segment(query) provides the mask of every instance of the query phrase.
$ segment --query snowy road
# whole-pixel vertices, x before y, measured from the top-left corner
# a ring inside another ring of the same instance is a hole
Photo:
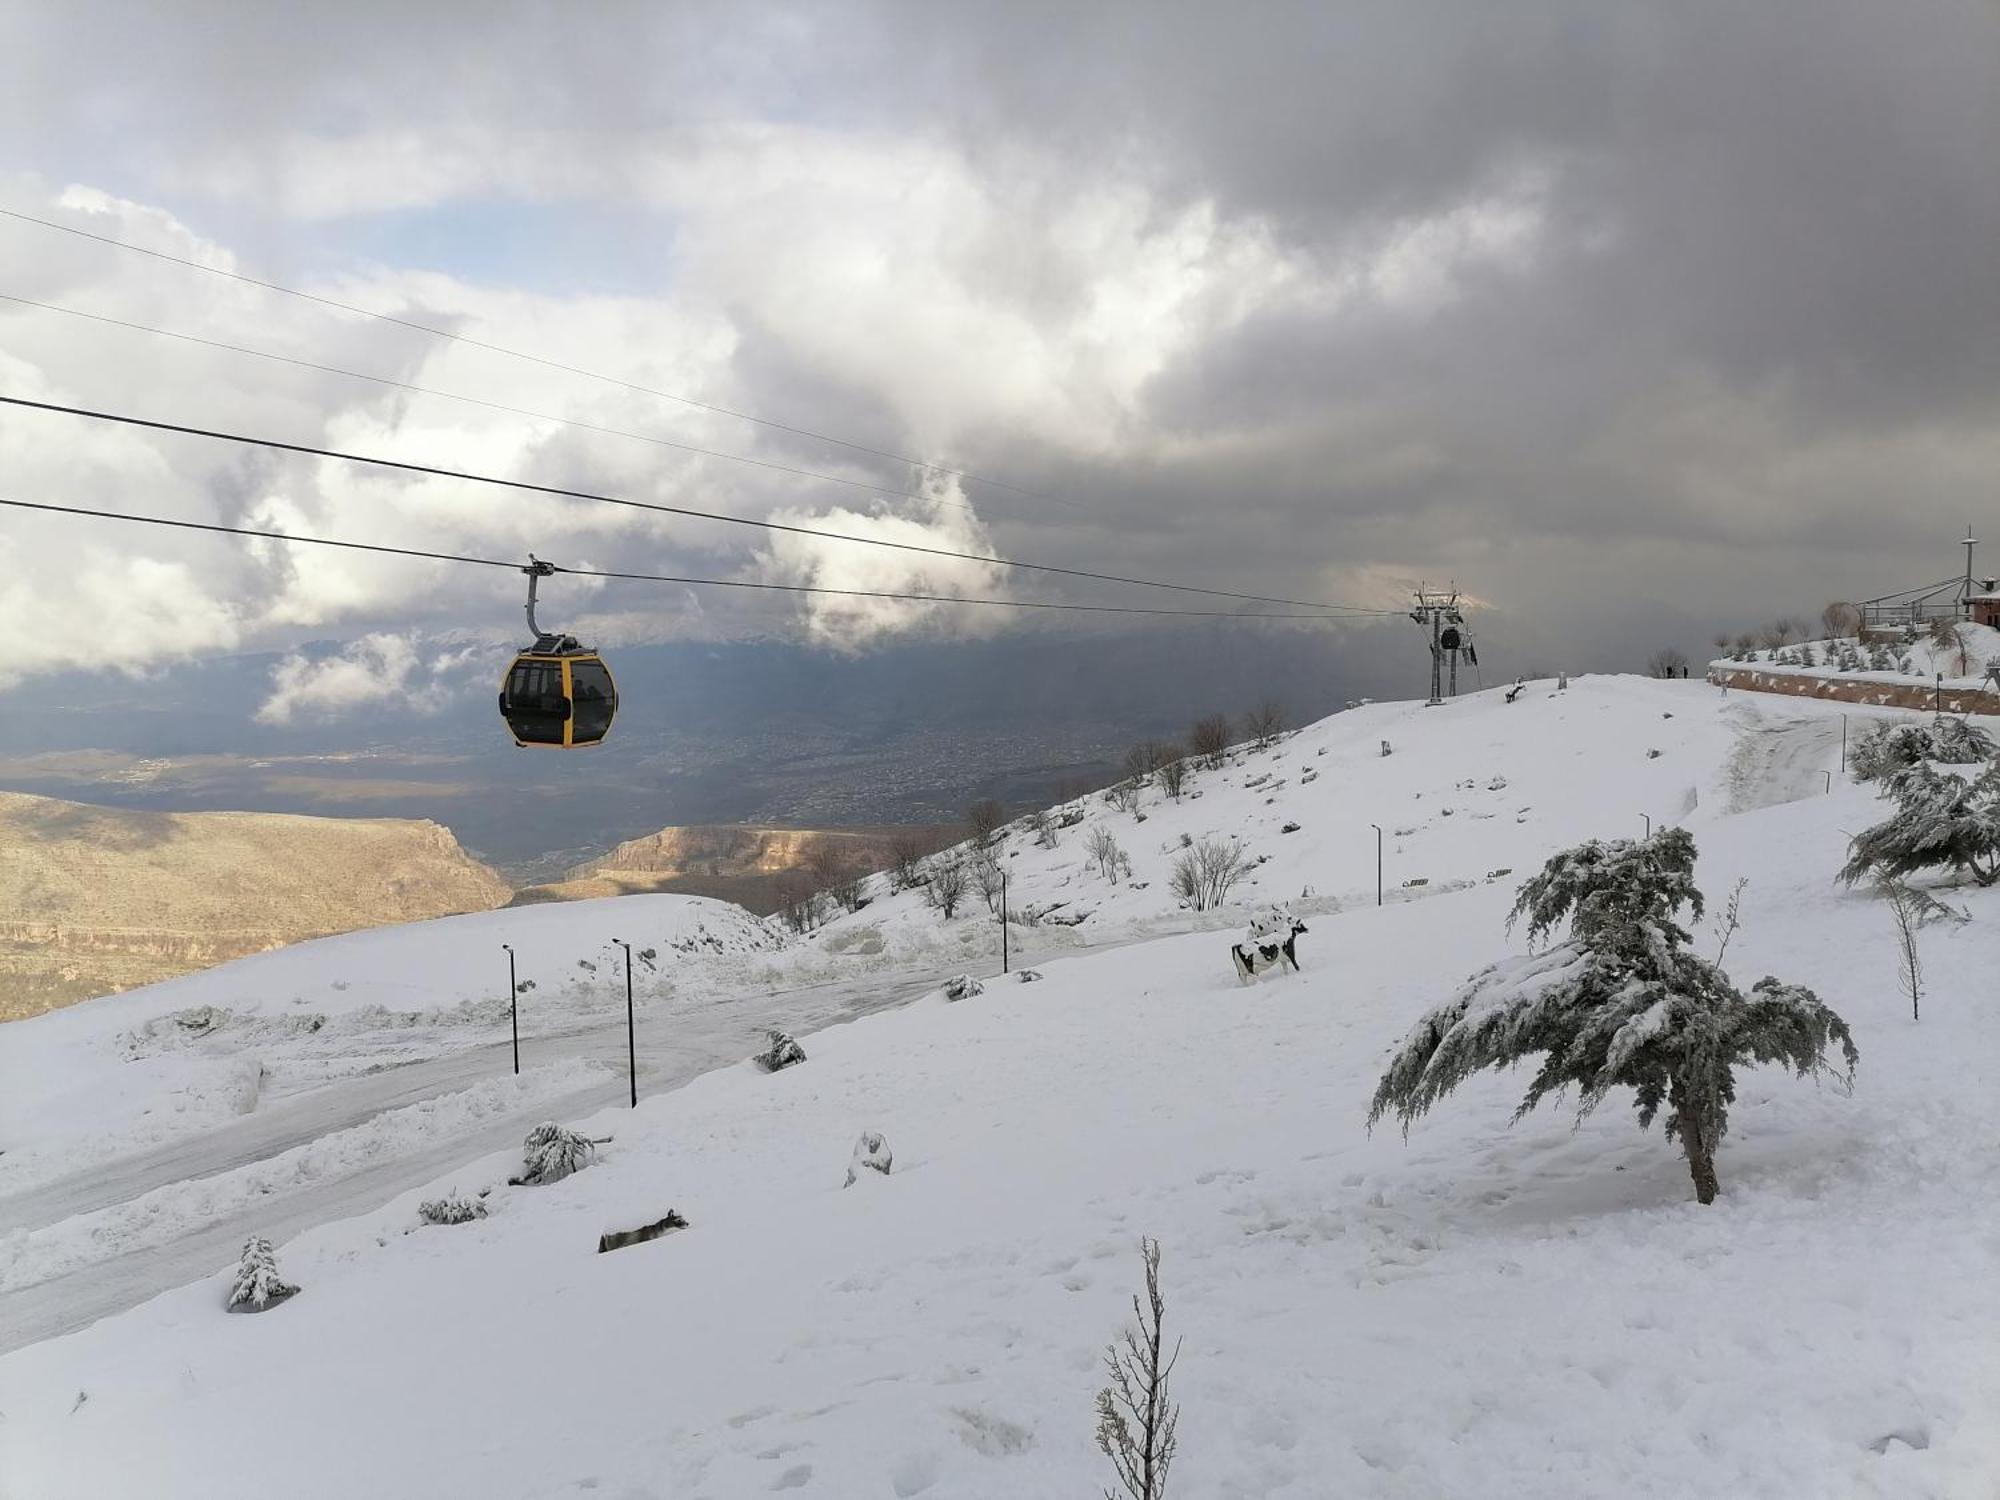
[[[65,1274],[0,1295],[0,1353],[79,1328],[227,1264],[252,1232],[281,1241],[308,1227],[373,1207],[464,1162],[517,1143],[529,1125],[546,1118],[575,1118],[627,1098],[625,1025],[617,1022],[534,1042],[530,1053],[597,1060],[613,1065],[598,1085],[533,1103],[419,1150],[382,1156],[362,1167],[173,1233],[158,1243],[93,1261]],[[273,1104],[239,1121],[0,1199],[0,1235],[40,1229],[120,1204],[163,1187],[214,1178],[340,1131],[354,1129],[383,1114],[511,1072],[510,1044],[501,1042],[343,1082]],[[908,1002],[939,984],[938,976],[926,974],[868,978],[719,1000],[699,1009],[641,1017],[637,1029],[640,1092],[648,1096],[676,1088],[704,1073],[742,1061],[761,1028],[776,1025],[802,1033]]]

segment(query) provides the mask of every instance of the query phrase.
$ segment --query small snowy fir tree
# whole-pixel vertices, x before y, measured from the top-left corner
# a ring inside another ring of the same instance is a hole
[[[1968,875],[1982,887],[2000,881],[2000,765],[1991,765],[1974,780],[1921,762],[1889,776],[1883,791],[1898,804],[1894,815],[1854,836],[1841,878],[1848,883],[1885,878],[1900,880],[1923,869],[1949,868],[1958,879]]]
[[[531,1130],[524,1142],[524,1170],[520,1176],[510,1179],[512,1185],[545,1185],[561,1180],[588,1165],[593,1158],[595,1141],[551,1122],[544,1122]]]
[[[1712,1203],[1718,1188],[1713,1155],[1725,1132],[1738,1064],[1785,1063],[1802,1077],[1828,1070],[1827,1049],[1838,1043],[1849,1078],[1858,1058],[1846,1023],[1807,989],[1766,976],[1745,997],[1718,966],[1690,952],[1690,934],[1675,920],[1684,905],[1699,919],[1704,904],[1692,878],[1696,845],[1686,830],[1670,827],[1643,841],[1590,842],[1556,854],[1519,892],[1510,921],[1527,916],[1531,943],[1569,922],[1569,937],[1540,953],[1503,961],[1475,975],[1452,1000],[1423,1017],[1392,1058],[1370,1105],[1369,1126],[1393,1111],[1405,1128],[1471,1075],[1540,1056],[1540,1065],[1514,1118],[1518,1120],[1548,1095],[1574,1086],[1585,1116],[1617,1086],[1632,1087],[1642,1128],[1666,1105],[1665,1131],[1685,1152],[1699,1202]]]
[[[805,1062],[806,1055],[801,1045],[789,1034],[781,1030],[773,1029],[767,1032],[767,1048],[753,1059],[768,1072],[775,1072]]]
[[[851,1155],[844,1187],[852,1187],[865,1171],[872,1171],[885,1176],[890,1174],[893,1163],[893,1154],[881,1133],[871,1130],[863,1133],[858,1139]]]
[[[443,1198],[423,1201],[419,1206],[419,1217],[426,1225],[458,1225],[487,1217],[487,1208],[482,1198],[466,1197],[454,1189]]]
[[[284,1282],[279,1273],[273,1249],[267,1237],[255,1236],[246,1241],[237,1273],[228,1297],[227,1310],[259,1313],[295,1295],[300,1288]]]
[[[982,995],[985,986],[979,980],[969,975],[962,974],[949,979],[944,988],[945,999],[952,1001],[958,1001]]]

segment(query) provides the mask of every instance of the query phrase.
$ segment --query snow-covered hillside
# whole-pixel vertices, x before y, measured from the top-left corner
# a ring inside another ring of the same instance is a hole
[[[1989,1003],[2000,890],[1951,893],[1973,920],[1925,930],[1926,1006],[1911,1022],[1889,918],[1875,898],[1833,886],[1849,832],[1878,816],[1872,790],[1839,779],[1840,712],[1807,702],[1722,695],[1702,684],[1582,678],[1567,691],[1355,709],[1193,778],[1179,804],[1148,792],[1142,822],[1093,798],[1052,850],[1015,828],[1002,848],[1040,982],[998,978],[980,957],[996,926],[977,898],[949,924],[910,893],[887,895],[783,951],[745,930],[714,958],[669,965],[658,1016],[691,1015],[694,988],[810,979],[880,987],[947,960],[986,974],[983,994],[917,1004],[804,1035],[808,1062],[774,1075],[744,1064],[575,1124],[610,1140],[597,1164],[551,1187],[507,1187],[518,1149],[457,1161],[375,1211],[280,1239],[280,1267],[303,1294],[258,1317],[225,1315],[226,1269],[77,1333],[0,1356],[0,1477],[33,1497],[226,1495],[1023,1496],[1096,1493],[1111,1477],[1093,1442],[1102,1348],[1129,1316],[1142,1234],[1159,1238],[1182,1418],[1172,1494],[1191,1496],[1991,1496],[2000,1465],[2000,1360],[1990,1291],[2000,1278],[2000,1118],[1976,1060],[2000,1055],[2000,1016]],[[1524,946],[1503,924],[1518,879],[1561,844],[1644,832],[1646,816],[1693,830],[1712,913],[1747,879],[1727,968],[1811,985],[1852,1024],[1862,1060],[1853,1090],[1761,1068],[1740,1073],[1716,1206],[1695,1205],[1681,1156],[1616,1100],[1584,1121],[1550,1108],[1508,1125],[1524,1077],[1480,1078],[1402,1137],[1362,1125],[1381,1064],[1418,1016],[1476,968]],[[566,922],[531,934],[566,955],[531,996],[598,1008],[603,987],[565,981],[613,935],[649,943],[710,913],[642,923],[632,899],[425,924],[396,937],[437,951],[365,960],[331,942],[248,963],[52,1019],[99,1032],[22,1029],[37,1063],[102,1070],[105,1044],[204,1003],[265,1024],[289,1012],[425,1014],[486,997],[491,943],[525,939],[465,923]],[[1182,837],[1238,837],[1258,864],[1238,898],[1304,906],[1303,974],[1238,986],[1220,933],[1177,909],[1166,879]],[[416,1205],[451,1188],[488,1194],[484,1220],[420,1228]],[[895,1170],[841,1186],[857,1135],[882,1130]],[[603,1256],[598,1235],[655,1221],[674,1208],[690,1228]],[[1085,866],[1097,821],[1130,853],[1132,874],[1111,882]],[[132,1067],[156,1089],[201,1048],[200,1039]],[[1383,825],[1389,904],[1376,909],[1374,822]],[[505,1018],[482,1015],[438,1036],[504,1036]],[[40,1108],[68,1119],[87,1105],[51,1089]]]

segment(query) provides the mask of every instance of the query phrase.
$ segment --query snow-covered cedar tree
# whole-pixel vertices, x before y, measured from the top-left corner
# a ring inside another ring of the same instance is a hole
[[[228,1311],[261,1312],[297,1294],[299,1287],[285,1283],[280,1275],[271,1242],[263,1236],[252,1236],[245,1244],[239,1266],[226,1303]]]
[[[768,1072],[775,1072],[806,1061],[806,1055],[800,1044],[790,1035],[782,1030],[772,1029],[767,1032],[767,1048],[755,1056],[755,1060]]]
[[[1883,792],[1898,804],[1894,815],[1854,836],[1841,878],[1850,884],[1865,879],[1901,879],[1924,869],[1949,868],[1957,878],[1969,875],[1982,887],[2000,881],[2000,764],[1990,765],[1975,780],[1919,762],[1888,777]]]
[[[1547,1095],[1574,1087],[1585,1115],[1618,1086],[1632,1087],[1642,1128],[1666,1106],[1665,1133],[1682,1144],[1700,1203],[1712,1203],[1718,1189],[1713,1155],[1725,1132],[1737,1065],[1783,1062],[1803,1077],[1831,1070],[1826,1051],[1837,1043],[1850,1079],[1858,1057],[1846,1023],[1807,989],[1766,976],[1745,997],[1718,966],[1690,952],[1690,935],[1675,919],[1684,905],[1699,919],[1704,903],[1692,880],[1696,845],[1686,830],[1670,827],[1642,841],[1589,842],[1558,853],[1520,889],[1509,922],[1527,916],[1531,945],[1569,922],[1569,936],[1538,953],[1502,961],[1474,975],[1453,999],[1422,1018],[1394,1054],[1371,1102],[1369,1126],[1393,1111],[1405,1129],[1466,1078],[1537,1056],[1542,1060],[1514,1117],[1517,1121]]]
[[[418,1212],[423,1223],[431,1225],[456,1225],[487,1217],[487,1207],[480,1197],[466,1197],[454,1189],[441,1199],[421,1201]]]
[[[1850,765],[1857,780],[1880,780],[1923,761],[1951,764],[1971,764],[1995,759],[1996,747],[1991,734],[1962,717],[1940,717],[1922,722],[1884,722],[1873,726],[1859,738],[1850,755]]]
[[[867,1169],[886,1176],[890,1174],[893,1163],[893,1154],[882,1134],[872,1130],[861,1133],[852,1152],[844,1186],[851,1187]]]
[[[983,994],[983,984],[977,979],[969,975],[961,974],[950,979],[944,987],[944,993],[947,1000],[958,1001]]]
[[[545,1185],[561,1180],[588,1165],[594,1156],[594,1141],[551,1121],[533,1127],[524,1140],[524,1171],[518,1176],[509,1180],[512,1185]]]

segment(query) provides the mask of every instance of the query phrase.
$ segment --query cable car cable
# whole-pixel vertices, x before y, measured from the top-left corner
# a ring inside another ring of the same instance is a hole
[[[620,571],[549,564],[552,573],[572,576],[741,590],[1064,612],[1256,620],[1342,620],[1343,616],[1301,612],[1204,610],[955,596]],[[113,520],[187,530],[504,569],[515,573],[525,571],[519,561],[344,539],[302,535],[280,531],[0,497],[0,507],[96,519]]]
[[[1070,502],[1000,480],[836,437],[822,432],[684,396],[417,321],[295,288],[9,208],[0,207],[0,216],[68,234],[345,312],[382,321],[436,338],[448,340],[691,407],[937,473],[1067,506]]]
[[[194,436],[430,476],[766,530],[1027,571],[1259,603],[1354,614],[1393,616],[1403,611],[1266,596],[1030,562],[850,534],[537,483],[204,428],[0,394],[0,404],[145,429]]]
[[[971,503],[899,489],[859,479],[829,474],[788,464],[703,447],[674,440],[506,404],[248,346],[1,292],[0,301],[313,371],[376,384],[417,394],[463,403],[508,414],[679,450],[696,456],[724,460],[820,482],[844,486],[883,497],[946,504],[977,515]]]

